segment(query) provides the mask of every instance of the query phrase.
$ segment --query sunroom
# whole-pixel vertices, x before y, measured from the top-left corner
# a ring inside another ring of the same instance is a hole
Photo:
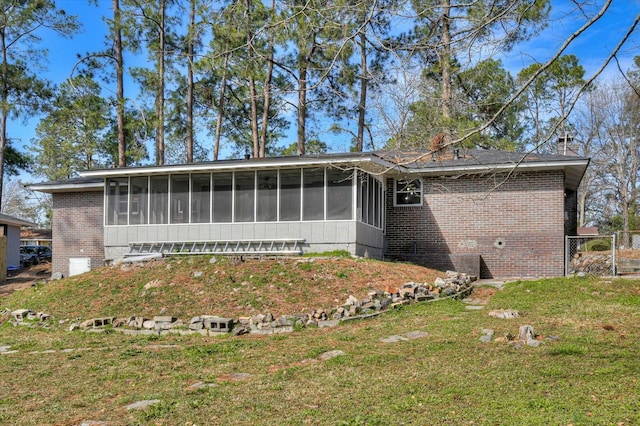
[[[85,174],[105,177],[104,245],[106,259],[115,259],[130,254],[158,251],[178,253],[195,251],[210,252],[266,253],[283,250],[294,252],[321,252],[344,249],[355,255],[382,258],[383,242],[385,186],[379,174],[365,172],[355,164],[335,162],[282,161],[270,160],[236,160],[176,166],[160,166],[94,171]]]

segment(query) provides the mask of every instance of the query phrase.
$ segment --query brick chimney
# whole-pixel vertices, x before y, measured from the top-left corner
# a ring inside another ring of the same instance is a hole
[[[559,137],[558,140],[557,152],[559,155],[572,156],[579,156],[579,145],[573,142],[573,137],[567,134],[563,137]]]

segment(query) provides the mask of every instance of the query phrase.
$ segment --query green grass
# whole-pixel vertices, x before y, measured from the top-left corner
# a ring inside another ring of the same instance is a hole
[[[244,425],[397,425],[402,424],[465,425],[515,424],[520,425],[640,425],[640,384],[640,314],[637,301],[640,294],[640,280],[554,279],[511,283],[495,294],[484,311],[468,311],[462,302],[453,300],[409,306],[367,321],[347,323],[332,329],[310,329],[273,337],[244,336],[215,338],[198,336],[129,337],[118,334],[69,333],[62,327],[51,330],[0,325],[0,344],[20,350],[17,354],[0,355],[0,424],[77,424],[89,420],[121,424],[166,425],[221,424]],[[480,343],[482,328],[493,328],[498,337],[508,332],[515,335],[522,324],[529,324],[542,336],[557,336],[559,340],[547,340],[539,347],[516,348],[503,342]],[[428,337],[390,344],[379,342],[382,338],[415,330],[427,331]],[[520,309],[522,317],[503,321],[486,316],[490,309]],[[145,399],[160,399],[159,404],[141,411],[126,411],[126,405]],[[37,296],[38,289],[29,289],[2,300],[2,306]],[[344,350],[345,355],[321,362],[317,356],[332,349]],[[189,387],[198,382],[214,385],[195,390]]]

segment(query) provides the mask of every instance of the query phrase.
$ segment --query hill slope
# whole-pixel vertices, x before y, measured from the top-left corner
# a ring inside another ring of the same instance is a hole
[[[161,313],[187,319],[193,316],[207,314],[234,317],[270,312],[277,315],[307,312],[313,308],[328,307],[343,303],[350,294],[361,299],[371,289],[383,290],[388,287],[397,287],[409,281],[431,283],[441,273],[417,265],[341,257],[254,259],[238,262],[228,258],[205,256],[163,258],[147,263],[104,267],[85,274],[39,285],[31,289],[15,293],[1,302],[4,308],[14,309],[23,308],[46,312],[60,319],[138,315],[150,317]]]

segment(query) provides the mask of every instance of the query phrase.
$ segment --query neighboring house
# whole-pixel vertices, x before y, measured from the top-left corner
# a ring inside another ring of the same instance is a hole
[[[488,277],[560,276],[564,274],[564,236],[576,234],[576,191],[590,160],[574,156],[527,154],[489,150],[454,150],[433,155],[423,152],[374,152],[235,160],[85,171],[82,178],[31,185],[31,189],[53,194],[53,270],[67,274],[69,258],[89,256],[94,267],[126,255],[135,245],[155,242],[182,243],[209,242],[209,251],[215,242],[262,242],[264,247],[275,240],[304,241],[302,247],[307,253],[343,249],[355,255],[384,259],[402,259],[438,268],[466,271]]]
[[[0,225],[3,229],[1,234],[6,236],[7,240],[6,251],[6,267],[20,267],[20,251],[21,227],[36,227],[38,224],[0,213]]]
[[[20,245],[22,246],[31,245],[52,247],[52,229],[34,229],[30,228],[28,229],[22,229],[20,235]]]

